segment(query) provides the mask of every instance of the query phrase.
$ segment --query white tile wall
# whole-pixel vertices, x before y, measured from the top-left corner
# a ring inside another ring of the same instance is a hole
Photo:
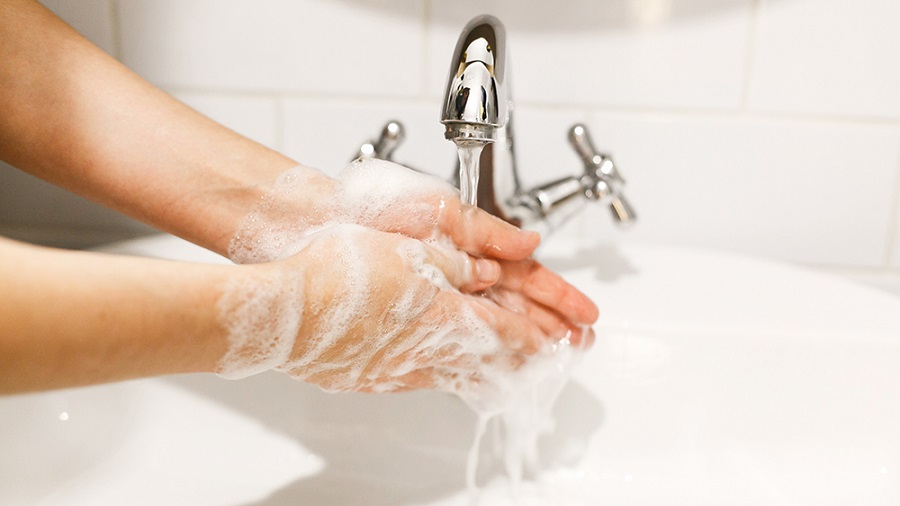
[[[428,101],[380,101],[376,103],[342,99],[294,99],[286,101],[284,110],[285,153],[297,160],[333,175],[355,157],[361,144],[371,139],[377,138],[386,122],[397,119],[405,126],[406,138],[397,149],[393,157],[395,161],[435,175],[448,176],[453,169],[456,157],[455,151],[451,143],[443,139],[443,128],[439,121],[439,107]]]
[[[277,150],[281,150],[280,128],[280,101],[276,98],[265,96],[257,96],[234,94],[203,92],[183,92],[173,92],[174,97],[206,116],[244,136]]]
[[[850,2],[842,0],[762,0],[752,66],[753,72],[749,93],[751,107],[755,110],[900,119],[900,2],[893,0],[862,0]]]
[[[883,266],[890,232],[900,152],[900,127],[889,126],[704,116],[675,116],[663,115],[627,116],[599,114],[590,122],[595,134],[614,146],[614,157],[629,185],[628,195],[641,216],[640,225],[627,232],[629,239],[711,247],[824,265]],[[605,210],[591,213],[601,225],[609,221]]]
[[[284,0],[119,0],[122,61],[152,82],[174,88],[278,91],[283,90],[357,94],[369,96],[405,96],[419,93],[423,61],[423,3],[407,1],[395,5],[389,0],[342,1],[326,0],[288,1]]]
[[[490,13],[501,19],[508,28],[508,38],[514,72],[514,92],[517,100],[539,103],[643,107],[735,109],[740,106],[745,78],[744,71],[750,25],[750,0],[725,0],[707,3],[709,10],[695,12],[690,1],[653,0],[601,2],[579,1],[529,3],[526,9],[516,0],[459,0],[451,2],[433,2],[429,48],[429,90],[439,92],[448,70],[449,58],[460,29],[473,14]]]
[[[566,129],[578,120],[590,123],[598,147],[613,154],[629,184],[628,194],[640,214],[640,224],[625,233],[614,229],[605,209],[592,208],[565,230],[592,240],[659,242],[724,249],[870,273],[900,273],[900,46],[900,3],[893,0],[613,0],[561,0],[523,4],[514,0],[45,0],[47,4],[113,55],[195,108],[239,132],[331,173],[343,166],[363,141],[376,135],[389,118],[401,119],[408,134],[395,159],[435,174],[449,175],[454,165],[453,147],[442,139],[437,102],[458,30],[470,17],[487,11],[501,17],[509,31],[519,169],[527,187],[580,171],[579,162],[565,141]],[[0,222],[23,218],[0,206]],[[41,222],[53,222],[52,213],[38,213]],[[13,179],[0,172],[4,186]]]

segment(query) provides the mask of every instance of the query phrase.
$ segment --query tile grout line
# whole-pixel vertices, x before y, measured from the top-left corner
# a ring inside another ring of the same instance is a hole
[[[589,104],[559,103],[523,100],[517,102],[517,106],[526,108],[578,111],[594,114],[616,114],[623,115],[723,119],[752,119],[774,121],[825,123],[836,123],[848,125],[862,125],[900,128],[900,117],[878,117],[818,114],[810,113],[789,113],[758,111],[742,112],[738,109],[619,106]],[[320,91],[300,91],[285,89],[241,89],[218,87],[176,85],[161,83],[156,85],[171,93],[189,93],[222,95],[235,97],[266,98],[280,97],[284,100],[335,100],[358,103],[382,103],[433,104],[435,100],[434,96],[422,95],[372,95],[348,94]]]
[[[805,113],[790,113],[759,111],[749,112],[743,112],[737,109],[731,109],[655,107],[589,105],[581,106],[596,114],[611,114],[637,116],[656,116],[670,118],[674,117],[708,119],[749,119],[773,121],[813,123],[827,123],[862,126],[878,126],[890,128],[900,128],[900,117],[887,117],[883,118],[862,116],[848,116]],[[566,107],[579,110],[578,104],[555,105],[551,103],[537,102],[523,102],[522,106],[547,109],[558,109]]]
[[[724,119],[755,119],[759,120],[822,123],[834,123],[848,125],[862,125],[900,128],[900,118],[880,118],[860,116],[848,116],[756,111],[744,113],[736,109],[723,110],[692,108],[665,108],[630,106],[611,106],[584,104],[558,104],[526,100],[516,103],[520,107],[540,109],[564,110],[594,114],[615,114],[624,115]],[[434,97],[418,95],[367,95],[332,93],[320,91],[296,91],[280,89],[255,90],[171,85],[157,84],[169,93],[192,93],[254,98],[280,98],[284,100],[335,100],[358,103],[383,103],[430,104],[434,103]]]

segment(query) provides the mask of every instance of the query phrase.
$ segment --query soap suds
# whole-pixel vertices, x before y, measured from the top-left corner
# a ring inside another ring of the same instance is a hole
[[[220,366],[220,375],[234,379],[273,368],[331,391],[387,392],[407,388],[410,382],[428,378],[428,387],[455,394],[479,415],[479,434],[470,452],[467,481],[475,497],[480,435],[491,418],[501,421],[504,434],[504,465],[514,492],[524,477],[538,472],[537,439],[552,427],[550,411],[570,372],[582,355],[581,345],[571,345],[567,335],[549,336],[543,348],[529,357],[508,349],[481,314],[484,307],[497,304],[518,313],[524,310],[515,295],[489,291],[479,295],[460,294],[430,261],[426,247],[459,256],[449,239],[435,229],[443,199],[460,198],[450,184],[382,160],[355,161],[323,190],[328,197],[310,201],[311,188],[322,188],[324,175],[306,168],[295,168],[282,175],[254,212],[247,217],[229,247],[230,258],[239,263],[259,263],[288,259],[300,251],[317,267],[313,269],[282,269],[254,286],[228,285],[220,301],[220,316],[229,333],[230,347]],[[390,241],[367,227],[390,231],[422,229],[424,220],[426,242],[400,237]],[[383,286],[385,272],[406,272],[392,287]],[[368,313],[380,299],[390,303],[372,314]],[[331,298],[315,299],[313,294],[327,290]],[[300,332],[309,337],[299,344],[294,341]],[[392,249],[381,248],[386,242],[394,245]],[[303,287],[317,287],[307,294]]]
[[[251,284],[234,281],[229,282],[218,302],[218,311],[225,323],[228,333],[229,349],[220,362],[217,374],[228,379],[239,379],[271,369],[282,363],[289,357],[300,325],[303,312],[302,272],[284,270],[270,277],[258,280]]]
[[[434,214],[435,208],[442,209],[441,201],[447,199],[458,200],[458,193],[449,183],[390,162],[375,159],[353,161],[333,180],[316,170],[304,167],[296,167],[280,175],[258,206],[243,221],[228,247],[228,256],[237,263],[260,263],[287,257],[298,251],[296,246],[312,229],[335,224],[357,224],[385,231],[411,231],[424,232],[421,237],[435,229],[439,215]]]

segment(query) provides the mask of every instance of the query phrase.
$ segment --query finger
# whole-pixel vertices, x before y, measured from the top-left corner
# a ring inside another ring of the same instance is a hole
[[[496,287],[489,292],[492,299],[501,306],[525,315],[541,329],[545,335],[544,342],[557,342],[566,339],[574,346],[583,349],[589,348],[594,342],[594,332],[589,326],[576,324],[563,317],[557,312],[533,300],[526,297],[521,292],[511,292],[501,287]]]
[[[476,207],[456,202],[444,202],[438,220],[438,226],[441,231],[452,239],[459,248],[475,256],[482,256],[507,260],[521,260],[530,257],[540,242],[540,235],[535,232],[524,231]]]
[[[534,354],[541,348],[545,335],[539,326],[523,315],[515,313],[504,308],[483,297],[471,296],[463,296],[468,298],[479,317],[494,330],[502,343],[509,349],[526,354]]]
[[[501,275],[501,269],[499,263],[493,260],[471,257],[465,252],[426,245],[426,261],[439,269],[451,285],[466,293],[473,293],[483,291],[499,282]]]
[[[532,322],[538,325],[545,334],[545,342],[556,342],[566,339],[574,346],[586,349],[590,347],[594,341],[593,331],[589,326],[576,324],[563,317],[558,313],[531,299],[527,299],[516,304]],[[496,294],[503,289],[494,289],[491,293]],[[503,306],[502,297],[498,302]]]
[[[526,260],[517,262],[503,262],[501,265],[503,273],[499,285],[510,290],[519,291],[531,299],[556,311],[565,318],[577,324],[586,325],[594,324],[599,315],[599,311],[595,304],[586,296],[555,273],[534,260]]]
[[[537,324],[546,335],[546,341],[557,341],[565,337],[571,330],[573,324],[564,319],[556,312],[539,303],[529,300],[523,304],[528,318]]]

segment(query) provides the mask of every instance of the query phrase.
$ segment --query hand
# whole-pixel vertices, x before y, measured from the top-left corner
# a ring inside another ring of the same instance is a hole
[[[558,276],[530,258],[541,238],[535,232],[524,232],[478,208],[461,203],[457,190],[444,181],[383,160],[354,161],[334,180],[312,169],[298,167],[284,174],[257,210],[253,212],[232,242],[229,255],[240,263],[261,262],[283,257],[291,252],[288,247],[309,230],[330,223],[355,223],[379,230],[399,233],[416,239],[436,241],[449,240],[457,248],[474,256],[505,261],[499,294],[510,304],[519,293],[525,296],[515,306],[538,319],[548,328],[574,328],[578,325],[591,325],[597,318],[597,308],[588,298]]]
[[[422,240],[440,237],[449,238],[457,248],[476,256],[510,260],[520,260],[529,257],[541,241],[538,233],[524,231],[477,208],[460,202],[457,190],[443,180],[382,160],[353,161],[335,180],[314,169],[299,166],[281,175],[260,203],[244,221],[229,247],[229,257],[239,263],[255,263],[269,261],[283,256],[282,247],[292,244],[308,230],[333,223],[355,223],[386,232],[394,232]]]
[[[487,291],[491,298],[503,307],[524,315],[537,324],[546,335],[556,337],[567,336],[572,344],[587,348],[593,344],[594,335],[589,326],[595,322],[599,316],[597,308],[587,297],[537,261],[531,258],[518,261],[501,261],[501,279]]]
[[[458,250],[437,247],[397,234],[385,233],[354,225],[335,225],[308,235],[296,248],[299,253],[278,262],[250,266],[257,275],[252,284],[239,284],[230,288],[222,299],[223,319],[230,332],[231,349],[222,360],[220,373],[227,377],[242,377],[271,367],[333,391],[390,391],[417,388],[435,388],[459,392],[477,383],[484,390],[503,374],[517,367],[548,341],[545,332],[528,318],[503,308],[484,297],[465,294],[459,291],[479,292],[497,281],[493,274],[479,277],[479,261]]]

